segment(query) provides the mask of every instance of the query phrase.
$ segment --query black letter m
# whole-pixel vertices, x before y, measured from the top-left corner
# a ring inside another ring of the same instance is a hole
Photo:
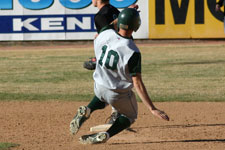
[[[178,0],[170,0],[171,5],[172,9],[172,11],[174,18],[175,24],[185,24],[186,19],[187,15],[188,6],[189,4],[189,0],[182,0],[181,5],[179,8]]]

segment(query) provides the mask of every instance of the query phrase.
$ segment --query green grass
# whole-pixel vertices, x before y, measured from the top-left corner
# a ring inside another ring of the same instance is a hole
[[[0,143],[0,150],[11,150],[9,149],[15,147],[19,146],[19,144],[9,143]]]
[[[143,56],[143,66],[144,80],[146,83],[147,88],[152,94],[152,98],[156,101],[225,101],[225,58],[225,49],[224,45],[215,46],[209,45],[200,45],[198,46],[177,46],[142,48]]]
[[[93,71],[89,71],[83,68],[83,62],[94,55],[93,48],[67,48],[31,50],[27,49],[23,50],[0,50],[0,100],[63,100],[86,101],[90,101],[93,95],[93,80],[92,75]],[[143,80],[154,102],[155,101],[225,101],[225,45],[198,45],[187,45],[183,46],[179,45],[157,46],[141,46],[139,47],[142,53],[142,68]]]

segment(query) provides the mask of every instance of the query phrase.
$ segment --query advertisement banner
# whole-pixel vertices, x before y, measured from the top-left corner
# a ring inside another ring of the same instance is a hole
[[[149,23],[150,21],[149,28],[149,39],[172,39],[174,38],[179,39],[184,38],[182,39],[197,38],[225,38],[223,23],[223,12],[216,12],[215,9],[216,4],[216,0],[149,0]]]
[[[30,40],[88,40],[93,39],[96,33],[96,29],[94,23],[94,16],[98,11],[98,9],[91,5],[93,0],[0,0],[0,41],[23,40],[25,41]],[[134,38],[144,39],[148,38],[149,34],[148,31],[149,27],[148,22],[148,1],[134,0],[110,0],[110,3],[121,10],[126,7],[134,3],[138,4],[141,11],[142,24],[140,28],[137,33],[134,33]]]

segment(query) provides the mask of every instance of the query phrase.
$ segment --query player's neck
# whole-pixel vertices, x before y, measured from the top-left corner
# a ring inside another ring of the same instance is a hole
[[[99,10],[104,6],[110,3],[103,3],[99,2],[97,5],[97,6]]]
[[[118,34],[122,36],[122,37],[131,38],[132,36],[133,31],[131,30],[122,30],[120,29],[118,33]]]

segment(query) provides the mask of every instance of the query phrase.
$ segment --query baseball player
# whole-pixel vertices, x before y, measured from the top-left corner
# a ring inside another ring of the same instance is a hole
[[[110,24],[114,20],[118,17],[119,13],[120,13],[118,9],[113,6],[109,4],[109,0],[92,0],[92,4],[93,6],[98,8],[99,10],[96,15],[95,13],[94,19],[95,25],[98,33],[99,33],[101,29],[105,26]],[[85,61],[83,67],[89,70],[94,70],[96,66],[96,58],[94,57],[89,61]],[[95,35],[97,36],[99,34]]]
[[[224,6],[224,2],[225,2],[224,0],[219,0],[216,4],[216,8],[214,9],[218,12],[222,10],[219,9],[223,6]],[[225,18],[224,19],[224,34],[225,32]],[[225,11],[222,13],[224,13],[224,17],[225,15]]]
[[[94,15],[94,20],[97,31],[97,33],[95,37],[97,37],[98,34],[103,27],[108,25],[112,23],[118,16],[120,12],[118,9],[111,5],[110,6],[109,0],[92,0],[92,4],[93,6],[98,8],[99,10],[95,16]],[[92,57],[90,61],[85,61],[83,65],[83,67],[89,70],[94,70],[96,66],[96,57]],[[129,7],[129,8],[133,8],[138,9],[138,5],[134,4],[130,6]]]
[[[120,13],[118,17],[118,21],[117,25],[119,30],[118,33],[114,30],[109,28],[110,26],[103,28],[102,30],[94,42],[94,46],[95,54],[97,61],[96,68],[93,77],[95,82],[94,89],[95,95],[91,102],[86,106],[81,106],[79,107],[75,116],[70,124],[70,130],[72,134],[76,134],[80,128],[82,124],[86,121],[95,110],[102,109],[106,107],[104,106],[111,105],[121,114],[112,125],[106,132],[101,132],[89,135],[85,135],[80,138],[80,142],[84,144],[89,144],[104,143],[110,138],[119,133],[130,126],[134,122],[137,117],[137,103],[135,95],[131,88],[135,87],[137,93],[143,102],[151,112],[154,115],[162,119],[169,121],[169,118],[166,113],[157,109],[153,104],[147,92],[141,76],[141,54],[139,50],[131,38],[133,31],[137,31],[141,23],[140,17],[138,11],[132,8],[126,8]]]
[[[94,15],[94,20],[97,31],[96,38],[98,34],[103,27],[108,25],[114,21],[118,16],[120,12],[118,9],[111,5],[110,6],[109,0],[92,0],[92,4],[93,6],[98,8],[99,10],[95,16]],[[94,70],[96,66],[96,57],[94,57],[90,59],[92,60],[86,61],[84,62],[83,67],[89,70]],[[112,124],[120,114],[112,107],[112,112],[108,122],[110,124]],[[134,4],[130,6],[129,7],[133,8],[138,9],[138,5]]]

